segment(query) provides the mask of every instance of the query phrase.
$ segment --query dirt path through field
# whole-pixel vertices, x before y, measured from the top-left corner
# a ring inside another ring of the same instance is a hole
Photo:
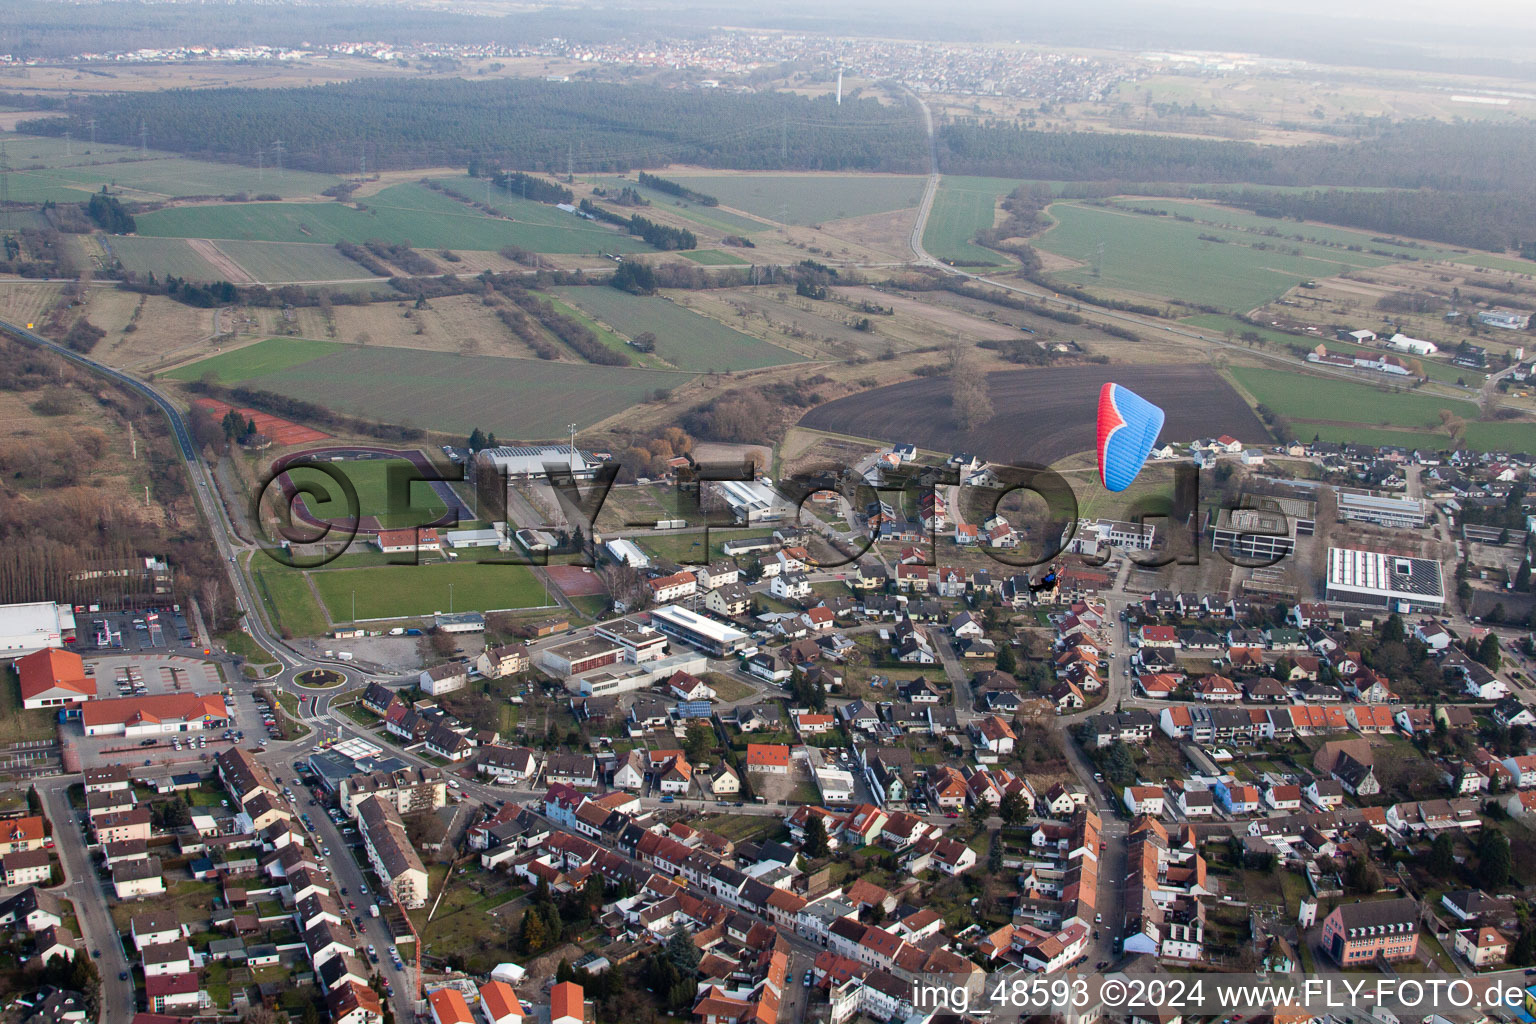
[[[233,259],[217,247],[216,243],[206,239],[188,239],[189,246],[218,269],[229,282],[236,284],[251,284],[259,282]]]

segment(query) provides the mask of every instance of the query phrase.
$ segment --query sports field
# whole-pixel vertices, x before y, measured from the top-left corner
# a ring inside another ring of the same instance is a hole
[[[347,347],[341,343],[289,338],[270,338],[259,342],[168,371],[165,376],[175,380],[192,381],[201,380],[211,372],[218,383],[229,385],[239,384],[258,376],[285,370]]]
[[[678,369],[730,371],[774,366],[799,361],[801,357],[760,339],[743,334],[718,321],[685,308],[662,296],[638,296],[605,286],[555,288],[563,300],[580,308],[630,338],[648,330],[657,336],[656,353]]]
[[[1117,208],[1055,203],[1048,209],[1057,224],[1035,239],[1036,247],[1083,262],[1083,267],[1052,275],[1070,283],[1107,287],[1159,298],[1173,298],[1221,309],[1244,312],[1272,300],[1303,281],[1333,276],[1353,268],[1379,266],[1392,261],[1382,257],[1282,239],[1267,239],[1222,227],[1129,212]],[[1090,267],[1100,244],[1103,248],[1101,276],[1095,278]]]
[[[1008,261],[997,253],[975,244],[972,240],[977,232],[994,226],[998,201],[1023,183],[1015,180],[978,177],[944,176],[941,181],[923,236],[923,245],[935,258],[970,265],[1003,265]]]
[[[430,615],[436,612],[490,611],[544,606],[545,589],[526,566],[461,562],[421,565],[311,571],[309,575],[333,621],[351,621],[354,593],[358,620]]]
[[[721,205],[778,223],[782,219],[793,225],[807,225],[918,206],[926,179],[916,175],[782,174],[698,174],[668,171],[663,175],[694,190],[716,197]]]
[[[362,200],[365,210],[341,203],[251,203],[170,207],[137,217],[138,234],[150,236],[332,244],[338,241],[360,242],[373,239],[419,247],[494,251],[510,244],[541,252],[574,254],[604,251],[637,252],[650,248],[640,240],[541,204],[506,198],[492,205],[504,208],[515,220],[491,218],[449,197],[413,183],[392,186]]]
[[[216,243],[216,247],[260,282],[274,284],[301,282],[366,279],[374,276],[359,264],[347,258],[329,244],[222,240]]]
[[[342,472],[357,493],[359,516],[375,518],[381,528],[398,529],[434,524],[448,512],[447,505],[428,482],[414,482],[409,487],[409,493],[391,500],[388,490],[388,473],[416,470],[406,459],[373,458],[327,463],[327,468]],[[298,466],[287,471],[286,475],[293,485],[323,488],[324,498],[314,494],[303,494],[304,509],[314,518],[326,522],[345,521],[350,512],[345,496],[336,482],[327,472],[312,467]]]
[[[689,373],[523,359],[430,354],[410,349],[340,345],[315,358],[293,363],[241,380],[252,387],[284,395],[371,420],[466,434],[477,426],[509,439],[564,438],[569,422],[583,428],[649,398],[655,391],[678,388],[694,377]],[[198,380],[212,359],[179,369],[186,379]],[[238,363],[231,373],[246,372]]]

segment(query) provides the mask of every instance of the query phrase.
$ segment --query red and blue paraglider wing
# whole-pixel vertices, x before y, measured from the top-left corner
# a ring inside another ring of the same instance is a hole
[[[1111,382],[1103,384],[1099,400],[1097,419],[1097,456],[1100,475],[1104,486],[1111,491],[1123,491],[1134,481],[1153,446],[1164,422],[1164,411],[1123,386]]]

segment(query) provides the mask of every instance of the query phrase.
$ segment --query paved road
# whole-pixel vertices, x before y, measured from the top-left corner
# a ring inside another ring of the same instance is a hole
[[[37,779],[34,783],[42,799],[44,810],[52,824],[55,843],[64,869],[65,883],[54,892],[72,900],[87,952],[100,949],[102,955],[96,962],[102,981],[102,1024],[127,1024],[135,1013],[135,988],[131,973],[127,981],[119,980],[119,973],[132,971],[122,942],[107,909],[109,896],[92,863],[74,812],[69,805],[66,788],[76,780],[74,775]]]

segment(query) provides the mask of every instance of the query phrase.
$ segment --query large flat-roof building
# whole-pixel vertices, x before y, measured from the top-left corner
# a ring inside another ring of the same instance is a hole
[[[1211,529],[1211,549],[1237,557],[1259,560],[1277,560],[1291,555],[1295,549],[1298,521],[1279,512],[1256,509],[1235,509],[1221,508]]]
[[[748,635],[740,630],[716,620],[676,605],[653,608],[649,613],[653,627],[674,639],[705,651],[716,657],[725,657],[747,646]]]
[[[1354,549],[1330,548],[1328,554],[1326,601],[1381,606],[1398,611],[1424,611],[1437,612],[1444,606],[1445,596],[1440,564],[1435,560]]]
[[[1374,524],[1397,529],[1422,528],[1427,524],[1430,506],[1428,502],[1406,496],[1340,489],[1337,493],[1337,512],[1340,519]]]
[[[483,449],[475,455],[480,465],[487,465],[511,478],[531,478],[543,476],[547,466],[569,470],[576,479],[590,479],[600,463],[589,460],[576,448],[566,445],[506,446]]]
[[[50,602],[34,602],[0,606],[0,654],[24,654],[73,642],[75,638],[75,620],[71,606]]]
[[[81,721],[85,736],[120,735],[133,736],[162,733],[225,728],[228,723],[228,712],[221,696],[174,693],[136,697],[87,701],[81,708]]]
[[[751,523],[781,519],[788,513],[788,509],[771,487],[759,481],[743,481],[720,481],[711,483],[739,523]]]

